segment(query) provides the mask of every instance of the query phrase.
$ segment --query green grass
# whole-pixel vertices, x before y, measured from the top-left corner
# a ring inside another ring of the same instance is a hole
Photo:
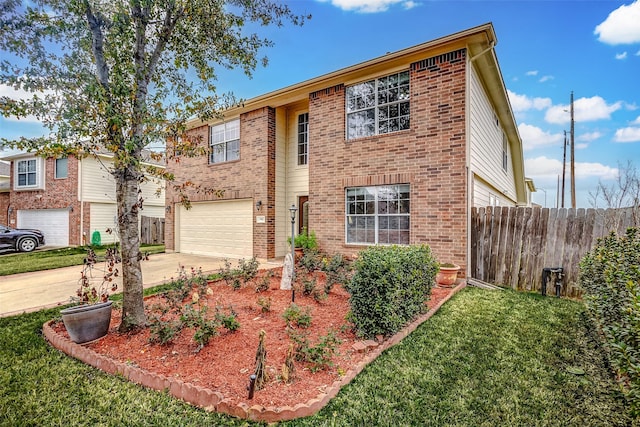
[[[313,417],[281,424],[287,426],[554,426],[598,426],[635,425],[625,414],[624,402],[608,372],[595,336],[580,303],[509,291],[491,292],[470,288],[461,292],[399,345],[390,349],[369,366],[326,407]],[[58,314],[57,309],[0,319],[0,426],[39,425],[236,426],[257,424],[203,411],[171,398],[165,393],[143,389],[118,377],[104,374],[62,354],[45,344],[40,331],[42,323]]]
[[[82,265],[83,261],[86,256],[86,249],[83,247],[69,247],[56,249],[37,251],[29,253],[11,253],[0,256],[0,276],[36,271],[46,270],[77,265]],[[164,245],[142,245],[140,250],[152,254],[164,252],[165,248]],[[96,249],[96,253],[99,257],[104,255],[106,246]]]

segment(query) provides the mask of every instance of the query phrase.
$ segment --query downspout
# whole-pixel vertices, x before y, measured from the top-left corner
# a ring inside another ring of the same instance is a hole
[[[80,158],[76,158],[78,165],[77,170],[78,170],[77,174],[78,180],[78,197],[80,205],[80,239],[81,245],[86,245],[86,235],[84,231],[84,207],[82,185],[83,180],[82,177],[82,162]]]

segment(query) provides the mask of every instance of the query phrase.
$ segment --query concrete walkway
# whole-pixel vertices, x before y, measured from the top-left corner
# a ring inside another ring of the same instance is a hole
[[[75,295],[78,287],[82,266],[73,266],[58,269],[12,275],[0,277],[0,317],[4,317],[61,305],[68,304],[71,296]],[[224,264],[224,259],[204,256],[178,253],[164,253],[150,256],[149,260],[141,262],[144,286],[145,288],[161,284],[177,277],[181,266],[190,274],[191,268],[200,269],[207,274],[217,272]],[[281,266],[282,262],[260,262],[260,268],[270,268]],[[102,272],[102,264],[97,264],[94,271]],[[118,290],[122,290],[120,277]],[[238,265],[236,260],[232,260],[234,266]]]

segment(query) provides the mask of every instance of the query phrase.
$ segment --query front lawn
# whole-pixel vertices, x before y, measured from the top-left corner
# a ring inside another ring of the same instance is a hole
[[[87,253],[85,247],[67,247],[57,249],[45,250],[41,250],[28,253],[8,253],[0,256],[0,276],[36,271],[47,270],[78,265],[82,265]],[[164,245],[141,245],[141,252],[149,252],[150,254],[161,253],[165,251]],[[103,257],[106,250],[106,245],[95,250],[98,257]]]
[[[625,414],[624,402],[606,367],[581,303],[507,291],[493,292],[469,288],[459,293],[399,345],[390,349],[369,366],[326,407],[316,416],[281,424],[293,426],[355,426],[359,425],[526,426],[569,426],[634,425]],[[0,425],[90,425],[237,426],[254,424],[194,408],[159,392],[147,390],[118,377],[107,375],[66,356],[45,344],[40,331],[43,322],[58,315],[59,308],[0,319]]]

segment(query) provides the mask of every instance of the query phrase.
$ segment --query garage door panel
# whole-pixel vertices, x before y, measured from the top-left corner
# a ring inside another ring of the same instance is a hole
[[[35,209],[33,210],[17,210],[17,228],[38,229],[42,231],[45,237],[45,244],[48,246],[69,246],[69,211],[66,209]]]
[[[224,257],[245,258],[253,256],[253,235],[252,226],[253,216],[252,211],[253,201],[249,200],[200,203],[193,203],[190,210],[180,207],[178,230],[178,248],[180,252]]]

